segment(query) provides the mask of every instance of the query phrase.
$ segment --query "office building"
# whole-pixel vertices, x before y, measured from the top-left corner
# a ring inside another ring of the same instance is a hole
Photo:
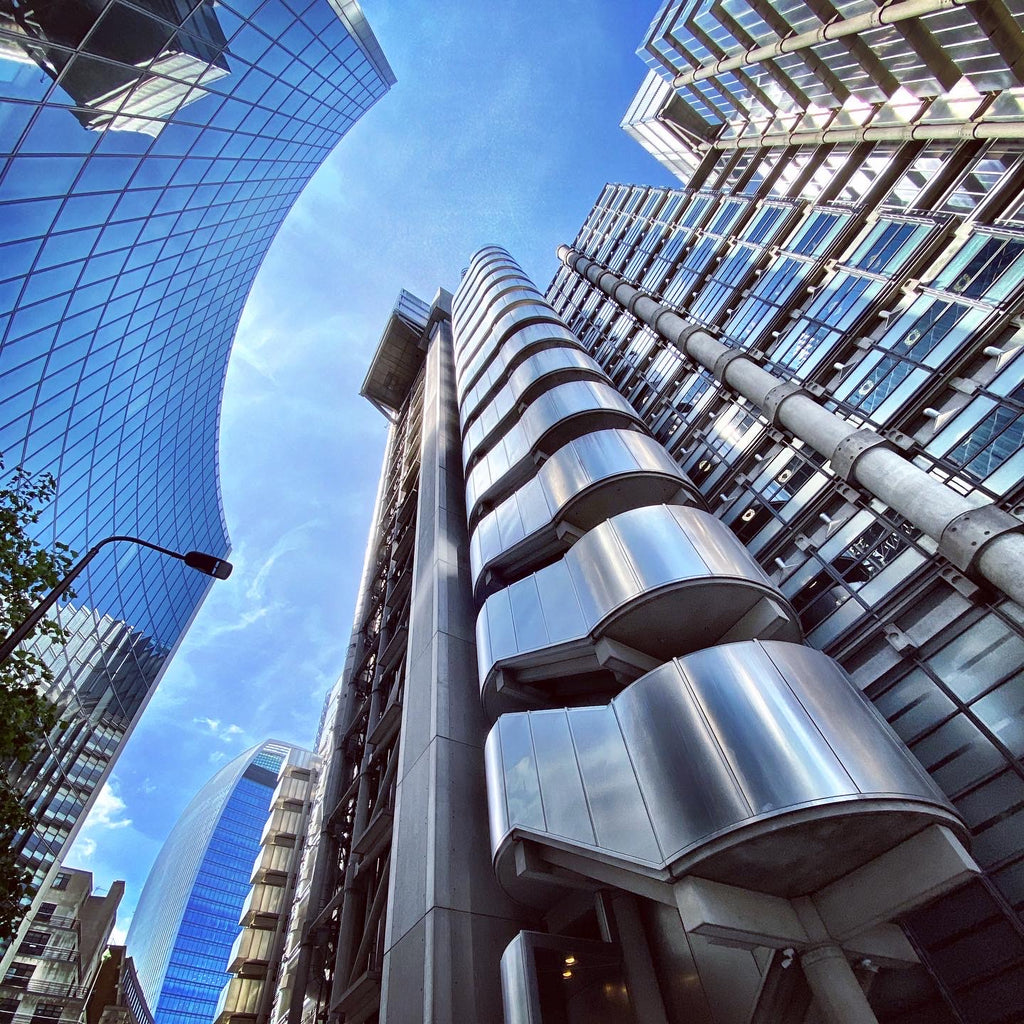
[[[290,928],[300,939],[287,953],[288,990],[274,1021],[560,1020],[591,1016],[610,1021],[797,1019],[813,1003],[826,1021],[957,1020],[956,1000],[972,993],[942,975],[944,927],[953,918],[972,942],[991,1021],[1006,1019],[1016,980],[1012,946],[957,916],[965,900],[992,920],[993,885],[964,849],[972,823],[969,806],[958,810],[880,717],[835,660],[800,641],[817,639],[805,610],[778,585],[779,566],[741,543],[701,484],[684,473],[661,425],[608,374],[503,250],[491,246],[475,256],[453,302],[442,290],[429,305],[403,292],[374,355],[361,392],[392,419],[345,674],[326,705],[319,743],[324,762]],[[848,461],[863,470],[880,451],[926,495],[930,478],[891,444],[874,443],[862,428]],[[623,293],[619,299],[668,329],[667,310]],[[613,293],[618,288],[566,247],[564,259]],[[931,480],[951,510],[971,508],[953,487]],[[1001,532],[1002,560],[1020,558],[1019,535]],[[823,422],[843,440],[842,422],[803,397]],[[803,412],[793,388],[773,400]],[[957,599],[978,588],[958,575]],[[717,359],[732,352],[706,335]],[[564,281],[552,293],[563,306]]]
[[[1024,748],[1020,320],[1024,273],[1020,13],[1000,2],[969,4],[664,4],[644,44],[653,68],[627,114],[627,127],[684,182],[680,190],[608,185],[570,246],[544,300],[506,252],[491,246],[474,256],[453,302],[400,296],[361,392],[392,419],[346,669],[324,712],[313,852],[299,877],[290,999],[276,1021],[488,1021],[939,1022],[1014,1024],[1024,1012]]]
[[[13,954],[0,982],[0,1018],[8,1024],[49,1024],[78,1024],[85,1019],[87,1004],[94,992],[97,979],[105,963],[104,956],[124,891],[124,882],[116,881],[105,895],[93,893],[93,877],[90,872],[62,867],[45,890],[27,931],[12,949]]]
[[[252,281],[280,224],[307,181],[345,132],[395,80],[355,0],[312,0],[308,3],[194,0],[75,0],[58,3],[0,3],[0,448],[7,466],[55,474],[59,491],[38,525],[43,543],[63,542],[80,554],[105,536],[127,533],[181,552],[196,548],[221,557],[229,550],[217,478],[217,419],[230,344]],[[42,887],[62,857],[207,590],[211,580],[151,550],[120,544],[106,549],[75,584],[77,596],[60,614],[72,637],[66,649],[48,653],[56,677],[51,693],[65,722],[18,780],[40,825],[20,840],[22,860]]]
[[[274,913],[284,894],[278,885],[251,882],[263,836],[273,830],[280,843],[295,835],[300,819],[285,802],[272,808],[278,793],[279,775],[288,767],[308,772],[311,755],[300,748],[270,740],[241,754],[219,770],[189,803],[167,838],[149,873],[125,942],[135,964],[148,1005],[157,1024],[210,1024],[214,1019],[222,989],[228,983],[234,943],[243,929],[239,921]]]
[[[261,834],[259,851],[248,878],[252,889],[243,904],[239,922],[242,927],[232,946],[227,967],[230,978],[220,994],[214,1019],[215,1024],[268,1024],[275,1010],[275,1002],[287,1001],[290,996],[290,975],[285,965],[299,938],[289,924],[301,859],[309,855],[304,838],[319,824],[310,817],[319,760],[313,756],[297,759],[291,757],[279,769],[277,785],[272,795],[269,815]]]

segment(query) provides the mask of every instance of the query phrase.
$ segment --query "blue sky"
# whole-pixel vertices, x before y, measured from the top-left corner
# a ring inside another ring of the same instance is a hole
[[[454,290],[473,250],[492,241],[506,246],[543,290],[556,270],[555,246],[571,240],[607,180],[672,185],[673,179],[617,126],[646,69],[634,52],[658,5],[627,0],[539,0],[501,5],[472,0],[451,3],[363,0],[364,9],[399,82],[351,131],[311,182],[282,228],[255,282],[231,356],[221,427],[222,490],[236,568],[231,580],[216,584],[134,733],[68,862],[94,871],[98,887],[122,877],[128,886],[118,925],[125,929],[153,859],[184,806],[216,768],[248,746],[271,737],[312,746],[325,692],[341,673],[386,430],[384,418],[356,394],[382,329],[401,287],[429,301],[440,285]]]

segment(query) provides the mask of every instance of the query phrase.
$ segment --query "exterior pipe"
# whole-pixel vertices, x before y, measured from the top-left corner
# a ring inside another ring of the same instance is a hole
[[[836,475],[874,495],[938,543],[938,551],[960,570],[988,581],[1023,607],[1024,603],[1024,523],[993,505],[978,507],[892,449],[886,439],[871,429],[856,427],[826,409],[798,386],[770,373],[739,350],[731,348],[684,319],[678,313],[570,247],[562,245],[557,252],[563,264],[623,306],[695,363],[711,371],[718,380],[753,403],[774,427],[788,431],[829,460]]]
[[[711,143],[715,150],[726,151],[773,146],[789,146],[837,144],[858,144],[864,142],[883,142],[944,141],[959,142],[994,139],[1024,139],[1024,121],[983,121],[951,124],[915,124],[874,126],[868,125],[855,128],[826,128],[816,131],[778,132],[717,140]]]
[[[888,3],[869,13],[832,22],[817,29],[793,35],[772,44],[752,48],[736,56],[724,58],[677,75],[673,80],[673,86],[678,89],[696,81],[713,78],[723,73],[772,59],[836,39],[865,32],[883,26],[914,18],[921,18],[931,14],[965,5],[974,0],[907,0],[899,3]]]

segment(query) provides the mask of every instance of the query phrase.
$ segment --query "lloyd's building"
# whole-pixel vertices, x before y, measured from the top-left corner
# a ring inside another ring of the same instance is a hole
[[[325,761],[282,973],[288,1020],[566,1022],[1013,1024],[1024,1018],[1024,751],[1020,318],[1024,297],[1022,37],[1017,10],[1001,3],[792,4],[667,2],[643,45],[652,70],[625,119],[628,129],[681,176],[679,190],[608,185],[561,261],[545,300],[504,249],[488,246],[473,257],[456,294],[424,303],[402,293],[362,388],[392,421],[345,675],[327,705],[319,746]]]

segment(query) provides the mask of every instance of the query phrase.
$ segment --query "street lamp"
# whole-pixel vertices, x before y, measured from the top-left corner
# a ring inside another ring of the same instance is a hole
[[[117,535],[105,538],[92,547],[0,646],[0,665],[4,662],[30,633],[73,581],[105,545],[119,541],[130,542],[156,551],[182,561],[188,566],[217,579],[228,579],[234,567],[228,561],[206,553],[195,551],[181,553],[132,536]]]

